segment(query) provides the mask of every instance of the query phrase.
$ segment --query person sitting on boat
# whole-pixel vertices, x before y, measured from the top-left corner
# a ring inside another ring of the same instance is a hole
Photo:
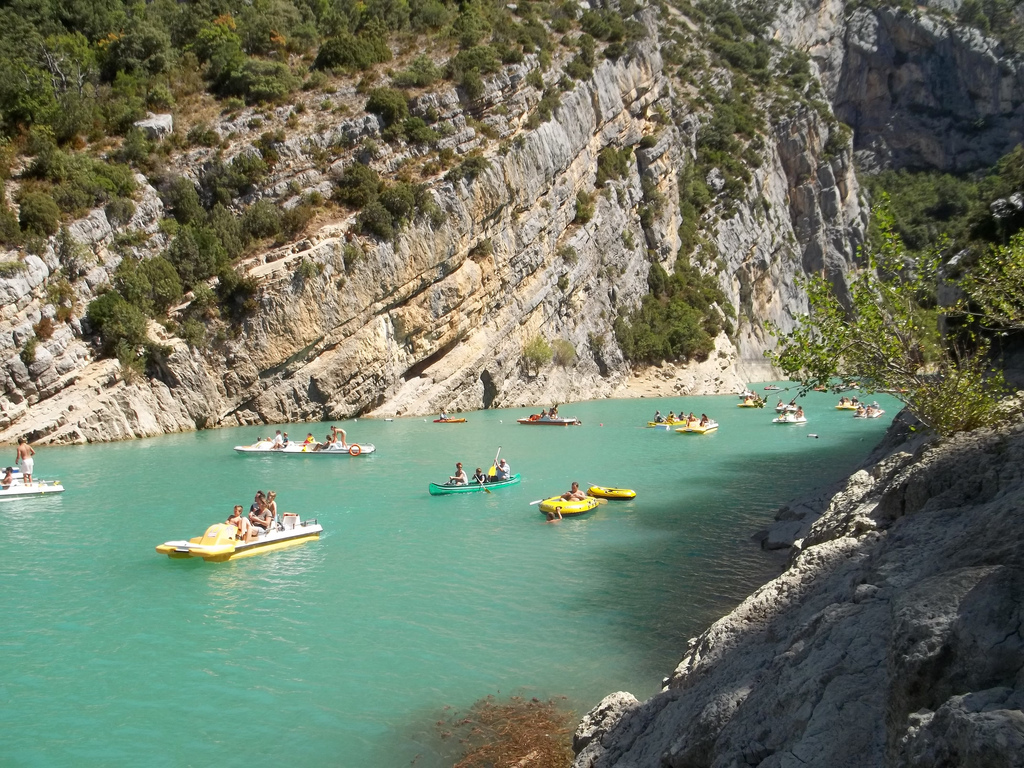
[[[268,515],[266,507],[266,499],[261,489],[256,495],[253,503],[250,507],[248,518],[249,522],[253,525],[265,529],[269,527]]]
[[[272,441],[271,449],[276,450],[280,450],[283,446],[283,439],[281,430],[277,430],[275,435]]]
[[[654,423],[664,423],[665,419],[661,414],[660,410],[656,410],[656,413],[654,419]]]
[[[670,411],[667,418],[667,422],[671,424],[677,420],[677,418],[673,411],[670,410]]]
[[[448,420],[449,417],[446,411],[442,410],[439,415],[440,420],[444,421]]]
[[[477,467],[473,476],[472,481],[478,484],[484,484],[487,480],[486,475],[482,472],[482,468]]]
[[[586,495],[579,487],[578,482],[573,481],[571,485],[571,490],[561,495],[561,499],[568,501],[581,501],[585,499]]]
[[[331,435],[329,434],[325,436],[324,442],[320,443],[320,442],[315,443],[312,450],[316,452],[329,449],[331,445]]]
[[[497,482],[509,480],[511,476],[511,471],[509,465],[503,457],[495,468],[495,472],[494,481]]]
[[[549,412],[549,417],[552,419],[557,418],[558,413],[558,409],[557,405],[553,405]]]
[[[542,409],[542,411],[540,415],[540,420],[548,420],[549,418],[549,414],[547,410]]]
[[[690,412],[686,420],[688,425],[698,421],[697,417],[696,416],[693,412]]]
[[[802,408],[803,407],[798,407],[795,413],[795,418],[798,420],[804,418],[804,412]]]
[[[5,490],[11,487],[14,481],[13,474],[13,469],[11,466],[7,466],[5,474],[0,482],[0,486]]]
[[[276,523],[278,510],[276,502],[276,491],[269,491],[266,498],[266,511],[269,515],[270,524]]]
[[[316,443],[316,441],[312,434],[313,433],[307,433],[306,439],[304,441],[304,445],[308,446],[312,445]]]
[[[283,433],[282,444],[282,448],[284,448],[288,447],[290,442],[287,433]]]
[[[338,434],[340,433],[341,436],[340,441],[340,448],[346,448],[346,431],[335,426],[332,426],[331,428],[334,439],[333,444],[338,444]]]
[[[705,427],[710,421],[706,414],[702,413],[699,423],[699,427]]]
[[[236,539],[240,541],[249,541],[253,533],[251,522],[243,516],[243,509],[242,505],[235,505],[231,516],[227,519],[226,524],[236,526]]]
[[[461,462],[457,462],[455,475],[449,477],[449,485],[468,485],[468,478],[464,470]]]

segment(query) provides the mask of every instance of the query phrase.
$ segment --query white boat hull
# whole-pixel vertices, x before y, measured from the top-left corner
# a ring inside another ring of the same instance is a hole
[[[314,445],[298,444],[294,443],[282,448],[274,448],[272,441],[263,441],[247,446],[235,446],[234,450],[239,453],[248,454],[262,454],[316,456],[357,456],[371,454],[376,450],[374,444],[364,443],[356,443],[348,444],[343,447],[333,447],[314,450]]]
[[[780,424],[802,424],[807,423],[806,417],[797,417],[790,415],[786,415],[773,419],[773,423]]]
[[[52,481],[33,481],[29,486],[18,480],[7,489],[0,488],[0,500],[14,498],[39,496],[65,492],[63,485],[58,482]]]

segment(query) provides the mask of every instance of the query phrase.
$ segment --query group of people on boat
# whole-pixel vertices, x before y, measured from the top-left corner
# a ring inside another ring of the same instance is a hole
[[[558,409],[557,405],[553,405],[550,410],[542,410],[540,414],[532,414],[529,418],[530,421],[547,420],[559,418],[558,415]]]
[[[255,540],[261,531],[264,532],[269,531],[276,522],[277,516],[276,491],[270,491],[265,494],[262,490],[258,490],[251,505],[247,516],[243,514],[243,505],[236,505],[226,523],[235,526],[237,530],[236,537],[239,541],[247,542]]]
[[[857,403],[857,408],[854,414],[855,417],[864,418],[874,418],[880,415],[884,412],[876,401],[873,403],[865,406],[863,403]]]
[[[665,423],[669,424],[684,423],[689,426],[694,425],[702,427],[707,426],[711,421],[709,417],[703,412],[699,418],[691,411],[688,416],[681,412],[678,417],[671,410],[666,418],[657,410],[654,418],[654,423]]]
[[[839,405],[842,406],[846,405],[861,406],[861,405],[857,397],[849,398],[845,396],[842,396],[839,401]]]
[[[312,433],[308,433],[302,445],[313,451],[337,449],[347,449],[345,430],[332,425],[330,434],[326,435],[322,443],[317,441]],[[287,432],[277,430],[271,441],[271,450],[282,450],[295,443],[289,439]]]
[[[468,485],[472,483],[481,484],[501,482],[509,480],[512,476],[511,469],[504,457],[492,467],[494,473],[493,477],[483,472],[481,467],[477,467],[474,474],[471,478],[467,475],[461,462],[456,462],[456,473],[449,477],[448,485]]]

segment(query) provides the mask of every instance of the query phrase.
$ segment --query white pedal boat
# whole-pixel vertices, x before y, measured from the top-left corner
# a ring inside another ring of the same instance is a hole
[[[317,444],[289,443],[286,447],[274,448],[271,440],[263,440],[251,445],[233,447],[236,452],[246,454],[273,454],[315,456],[358,456],[374,453],[376,449],[373,444],[365,443],[335,444],[331,446],[314,450]]]
[[[5,499],[31,497],[65,492],[65,487],[58,481],[33,480],[32,484],[26,484],[19,469],[14,469],[12,473],[13,483],[6,489],[0,486],[0,500]],[[4,473],[0,470],[0,478]]]
[[[797,417],[795,413],[786,413],[772,420],[772,423],[781,424],[802,424],[807,423],[807,418],[804,416]]]
[[[255,540],[244,542],[236,540],[237,528],[224,522],[211,525],[202,536],[185,541],[169,541],[156,547],[156,551],[173,559],[200,558],[208,562],[220,562],[260,554],[298,545],[318,538],[323,529],[316,519],[300,521],[297,514],[285,513],[282,522],[276,522],[269,531],[260,531]]]

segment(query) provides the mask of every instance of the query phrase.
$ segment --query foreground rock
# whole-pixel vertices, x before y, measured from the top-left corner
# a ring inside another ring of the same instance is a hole
[[[577,734],[575,768],[658,766],[1019,766],[1024,765],[1024,642],[1021,602],[1024,582],[1024,423],[999,431],[985,431],[894,452],[852,477],[812,526],[785,574],[768,583],[694,641],[662,691],[647,702],[632,704],[625,694],[614,694],[586,717]]]

